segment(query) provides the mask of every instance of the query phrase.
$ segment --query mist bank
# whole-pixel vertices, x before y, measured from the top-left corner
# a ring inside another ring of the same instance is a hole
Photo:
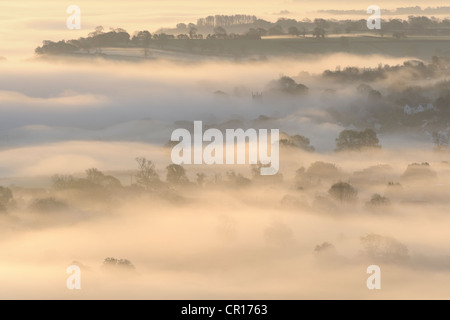
[[[185,166],[188,181],[166,182],[164,156],[151,149],[146,155],[155,160],[155,169],[161,180],[148,189],[139,188],[140,182],[134,179],[135,186],[130,185],[128,173],[136,174],[136,168],[125,172],[111,171],[104,173],[122,178],[122,187],[100,184],[96,187],[79,184],[61,185],[44,184],[50,177],[42,178],[40,187],[11,187],[16,203],[0,216],[2,235],[0,239],[3,292],[5,298],[38,298],[90,299],[107,298],[178,299],[214,297],[218,299],[355,298],[361,299],[406,298],[444,299],[447,294],[441,283],[449,281],[448,219],[447,215],[450,166],[421,151],[421,156],[433,160],[427,165],[408,165],[408,161],[417,151],[411,150],[402,157],[384,153],[370,153],[319,155],[294,150],[284,150],[282,177],[271,177],[268,181],[252,175],[249,167],[234,166],[225,168],[202,166]],[[380,265],[382,272],[382,290],[376,292],[366,289],[366,267],[373,264]],[[74,264],[81,267],[82,288],[79,292],[65,289],[67,267]],[[330,190],[338,181],[346,181],[357,190],[357,197],[342,197]],[[131,261],[133,268],[107,265],[105,260],[112,257]],[[78,169],[58,168],[53,165],[54,173],[70,174]],[[109,156],[97,164],[102,170],[113,157]],[[106,149],[97,145],[91,151],[105,154]],[[50,164],[47,169],[41,168],[35,172],[52,172]],[[196,173],[205,173],[204,181],[200,182]],[[77,179],[84,179],[82,173],[73,176]],[[125,158],[123,149],[115,153]],[[76,147],[72,145],[67,147],[76,153]],[[376,192],[382,198],[372,198]],[[71,165],[80,161],[68,161]]]
[[[191,64],[175,63],[164,60],[141,63],[98,61],[59,60],[54,63],[33,61],[17,64],[9,61],[2,65],[0,108],[2,112],[0,140],[3,148],[25,146],[31,144],[77,140],[131,141],[164,144],[169,140],[170,132],[184,123],[201,120],[210,126],[237,128],[258,127],[277,128],[291,135],[298,134],[308,137],[317,150],[331,151],[338,132],[345,128],[373,128],[389,143],[389,136],[383,137],[385,133],[398,133],[398,137],[410,137],[409,142],[432,143],[431,133],[446,129],[445,123],[433,120],[438,113],[428,112],[412,114],[405,113],[406,104],[414,113],[420,107],[440,108],[435,102],[445,98],[446,69],[433,69],[435,64],[405,64],[403,59],[394,59],[381,56],[371,56],[369,60],[360,56],[336,54],[313,60],[295,60],[275,59],[260,63],[206,62]],[[408,94],[412,90],[422,94],[416,98]],[[324,70],[336,70],[325,74]],[[445,99],[441,108],[445,108]]]

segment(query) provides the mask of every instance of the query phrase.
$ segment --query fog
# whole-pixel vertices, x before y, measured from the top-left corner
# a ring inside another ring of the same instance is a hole
[[[365,129],[357,116],[371,113],[373,104],[356,89],[363,81],[344,82],[325,78],[322,71],[342,67],[377,68],[378,64],[401,65],[411,57],[333,55],[275,58],[257,62],[155,60],[140,62],[71,58],[35,59],[0,62],[0,185],[12,189],[14,201],[0,217],[0,298],[37,298],[90,299],[96,298],[155,299],[268,299],[355,298],[360,299],[449,298],[450,264],[448,203],[450,174],[449,152],[436,152],[428,128],[397,129],[374,123],[382,148],[373,150],[335,152],[337,138],[343,129]],[[269,177],[254,176],[250,165],[223,166],[185,165],[187,183],[166,183],[166,167],[171,164],[170,148],[166,146],[174,129],[182,127],[191,129],[193,120],[201,120],[210,128],[276,128],[288,136],[301,135],[308,138],[315,151],[289,146],[280,146],[280,175]],[[121,186],[57,188],[51,177],[56,174],[70,175],[82,182],[88,168],[95,168],[118,179]],[[415,78],[404,69],[369,83],[385,98],[412,83],[423,87],[432,86],[429,80]],[[152,160],[161,181],[146,189],[137,185],[137,156]],[[308,94],[295,96],[273,90],[273,82],[285,75],[308,87]],[[380,265],[382,272],[382,291],[371,291],[366,288],[367,266]],[[333,196],[332,185],[345,181],[357,190],[357,197],[351,201],[342,201]],[[65,269],[72,263],[81,267],[81,290],[67,290]],[[106,266],[103,261],[109,257],[130,260],[134,267]],[[356,116],[344,124],[334,110],[343,112],[344,117]],[[390,200],[380,203],[371,200],[376,193]],[[433,83],[446,80],[446,74],[433,77]],[[252,93],[262,93],[262,102],[252,98]],[[205,173],[205,182],[198,181],[198,173]],[[52,198],[50,205],[35,200]],[[356,113],[351,107],[360,106]]]
[[[329,107],[323,99],[323,90],[335,87],[339,89],[339,97],[333,97],[334,104],[348,104],[349,95],[354,95],[356,86],[324,83],[315,77],[327,69],[334,70],[336,66],[376,67],[380,62],[395,65],[403,63],[407,58],[394,58],[379,56],[362,57],[340,54],[330,56],[283,59],[275,58],[263,63],[235,63],[226,61],[187,63],[161,60],[145,63],[134,63],[99,60],[94,62],[77,59],[70,60],[42,61],[6,62],[0,65],[1,72],[0,83],[1,136],[15,144],[26,144],[43,136],[42,140],[62,139],[126,139],[129,134],[135,139],[144,136],[148,142],[149,128],[142,124],[144,132],[140,132],[133,121],[151,120],[158,123],[157,129],[152,122],[152,135],[158,135],[158,127],[170,126],[175,121],[184,120],[188,121],[201,120],[214,124],[234,120],[253,120],[262,115],[279,119],[278,125],[288,126],[290,121],[297,127],[300,120],[304,131],[313,129],[308,122],[320,118],[322,130],[330,130],[331,125],[322,110]],[[258,103],[252,101],[251,94],[265,91],[268,83],[284,75],[292,77],[310,88],[311,94],[301,99],[273,99]],[[213,94],[218,90],[227,94],[224,98]],[[166,142],[151,137],[151,142]],[[333,128],[336,133],[340,128]]]

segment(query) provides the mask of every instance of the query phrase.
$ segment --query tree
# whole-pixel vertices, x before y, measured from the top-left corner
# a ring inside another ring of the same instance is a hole
[[[364,253],[370,258],[376,261],[385,262],[400,262],[404,261],[408,259],[408,249],[405,245],[394,239],[375,234],[370,234],[361,238],[361,243],[364,248]]]
[[[267,30],[263,28],[259,28],[261,27],[257,28],[256,30],[261,37],[264,36],[268,35],[267,34]]]
[[[12,204],[13,200],[13,195],[12,191],[8,188],[4,187],[0,187],[0,212],[2,211],[6,211],[8,206]]]
[[[423,163],[413,163],[409,165],[405,171],[402,176],[402,179],[411,180],[421,180],[436,179],[437,175],[435,171],[430,167],[429,163],[425,162]]]
[[[72,187],[74,183],[75,179],[70,175],[63,175],[55,174],[57,175],[53,175],[51,179],[52,181],[52,187],[55,189],[67,189]]]
[[[375,102],[380,100],[382,97],[381,93],[379,91],[375,90],[371,90],[368,95],[368,100],[371,101],[375,101]]]
[[[104,28],[103,26],[97,26],[93,32],[89,33],[89,37],[93,37],[98,35],[103,34]]]
[[[380,144],[375,131],[371,129],[367,129],[363,131],[348,130],[344,130],[340,133],[338,138],[336,140],[336,151],[359,151],[365,148],[381,148]]]
[[[216,38],[221,39],[225,39],[227,37],[227,33],[225,29],[223,27],[219,26],[214,28],[214,33],[216,37]]]
[[[153,35],[153,39],[157,40],[158,46],[162,49],[164,49],[165,46],[169,37],[167,34],[163,33],[159,34],[155,34]]]
[[[79,50],[79,47],[78,47],[72,43],[66,42],[62,40],[58,42],[47,41],[48,40],[44,41],[42,46],[35,49],[35,53],[40,55],[45,54],[69,54]]]
[[[246,33],[245,37],[248,39],[254,39],[259,40],[261,39],[261,35],[259,31],[253,28],[250,28],[248,32]]]
[[[172,164],[166,167],[167,171],[167,174],[166,179],[168,183],[173,184],[185,184],[189,182],[188,178],[187,178],[185,170],[182,166],[176,164]]]
[[[325,38],[326,31],[325,30],[325,29],[319,27],[315,27],[317,28],[314,28],[313,32],[313,36],[317,38],[317,39],[321,38]]]
[[[320,255],[318,254],[322,255],[326,254],[327,255],[333,255],[337,254],[337,252],[336,247],[332,244],[327,242],[323,242],[322,244],[316,246],[314,250],[314,253]]]
[[[116,271],[125,270],[134,271],[135,269],[134,265],[127,259],[117,259],[113,257],[106,257],[103,263],[103,267],[111,271]]]
[[[289,26],[288,33],[291,35],[295,36],[299,36],[301,34],[298,28],[294,26],[291,26],[290,28]]]
[[[92,44],[90,40],[85,38],[80,38],[78,41],[78,47],[82,50],[83,50],[88,54],[90,54],[90,50],[92,49]]]
[[[340,176],[341,174],[340,170],[337,168],[335,164],[323,162],[321,161],[317,161],[313,163],[312,163],[309,168],[305,172],[307,176],[325,180],[328,179],[335,179],[335,178]]]
[[[285,93],[294,95],[298,95],[307,94],[309,90],[305,85],[296,83],[292,78],[286,76],[282,76],[279,80],[275,80],[269,83],[268,88],[269,86],[269,90],[273,91],[277,91]]]
[[[96,168],[86,169],[87,180],[91,181],[94,184],[100,184],[104,178],[105,177],[103,173],[97,169]]]
[[[368,206],[373,207],[384,207],[389,205],[390,204],[390,200],[387,198],[378,194],[373,194],[375,195],[372,195],[371,199],[367,204]]]
[[[283,29],[280,25],[274,25],[276,26],[272,27],[268,30],[268,34],[271,35],[282,35],[284,34]]]
[[[409,16],[408,18],[408,22],[410,26],[411,29],[414,29],[418,31],[422,31],[427,28],[433,27],[433,21],[427,17],[425,16]]]
[[[146,48],[150,45],[152,38],[152,36],[150,32],[146,30],[142,31],[139,31],[135,33],[131,40],[134,45]]]
[[[307,151],[313,152],[315,149],[314,147],[310,145],[310,141],[309,138],[299,135],[290,136],[286,134],[286,135],[282,137],[279,141],[280,145],[282,145],[290,147],[294,147]]]
[[[195,25],[192,25],[189,30],[189,37],[192,39],[196,38],[197,31],[198,31]]]
[[[138,185],[139,184],[143,186],[148,190],[149,189],[156,184],[160,183],[159,176],[155,170],[155,166],[152,161],[145,159],[147,158],[141,157],[136,158],[136,160],[138,164],[138,172],[136,175]]]
[[[180,34],[175,38],[182,40],[188,40],[189,38],[189,36],[185,34]]]
[[[329,27],[329,22],[326,20],[321,18],[317,18],[314,20],[314,24],[319,28],[325,29]]]
[[[331,197],[343,203],[344,202],[352,202],[356,200],[357,196],[358,193],[356,189],[348,183],[342,182],[341,182],[334,184],[328,191]]]
[[[305,27],[302,27],[301,30],[301,34],[303,38],[306,38],[306,35],[307,31]]]
[[[121,182],[116,178],[112,176],[108,175],[106,175],[97,169],[96,168],[92,168],[85,171],[87,176],[86,179],[94,185],[96,186],[105,187],[121,187]]]

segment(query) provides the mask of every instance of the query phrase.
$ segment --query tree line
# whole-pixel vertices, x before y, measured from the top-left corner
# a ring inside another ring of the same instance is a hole
[[[42,45],[35,49],[36,54],[55,54],[72,53],[80,50],[90,53],[91,49],[96,53],[100,53],[103,47],[129,47],[148,48],[152,42],[162,48],[169,39],[189,40],[218,39],[225,39],[232,40],[236,39],[259,40],[265,36],[275,36],[286,35],[307,37],[308,36],[319,39],[325,38],[327,34],[344,34],[366,32],[377,33],[382,36],[389,34],[398,39],[417,34],[424,35],[450,35],[450,19],[443,19],[429,18],[425,16],[411,16],[406,20],[396,19],[382,20],[382,30],[368,30],[366,20],[329,20],[318,18],[311,20],[306,18],[300,21],[293,19],[280,18],[275,22],[270,22],[262,19],[258,19],[254,16],[239,15],[229,16],[218,15],[200,19],[195,23],[178,23],[174,29],[163,28],[152,34],[147,30],[137,31],[131,35],[125,30],[121,28],[112,28],[106,32],[102,26],[98,26],[88,36],[77,39],[56,41],[44,40]],[[146,57],[149,52],[145,51]]]

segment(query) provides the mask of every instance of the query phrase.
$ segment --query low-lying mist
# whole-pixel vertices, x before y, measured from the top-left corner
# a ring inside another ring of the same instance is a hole
[[[439,83],[445,83],[445,72],[422,79],[411,65],[398,70],[387,69],[381,78],[342,81],[340,73],[326,77],[322,72],[351,66],[375,69],[381,64],[402,65],[405,60],[379,56],[364,57],[336,54],[314,59],[270,59],[266,61],[237,63],[221,61],[187,63],[161,60],[138,63],[75,59],[35,60],[18,63],[6,62],[0,64],[0,195],[0,298],[88,298],[204,299],[399,298],[449,298],[446,285],[450,283],[449,219],[448,215],[450,166],[447,152],[433,148],[431,128],[444,125],[433,117],[413,119],[402,110],[407,101],[394,96],[412,84],[424,91],[422,98],[434,101],[439,98]],[[202,120],[206,126],[224,130],[228,128],[279,128],[284,141],[280,148],[280,173],[274,176],[263,177],[250,165],[229,166],[186,165],[171,172],[170,148],[167,144],[174,128],[191,128],[193,120]],[[373,129],[378,134],[381,149],[335,152],[336,140],[343,129]],[[380,265],[382,272],[382,290],[372,292],[366,288],[367,266]],[[66,268],[73,264],[81,267],[81,290],[68,291]],[[136,160],[139,156],[149,160],[147,181]],[[398,108],[394,113],[384,113],[395,103]]]

